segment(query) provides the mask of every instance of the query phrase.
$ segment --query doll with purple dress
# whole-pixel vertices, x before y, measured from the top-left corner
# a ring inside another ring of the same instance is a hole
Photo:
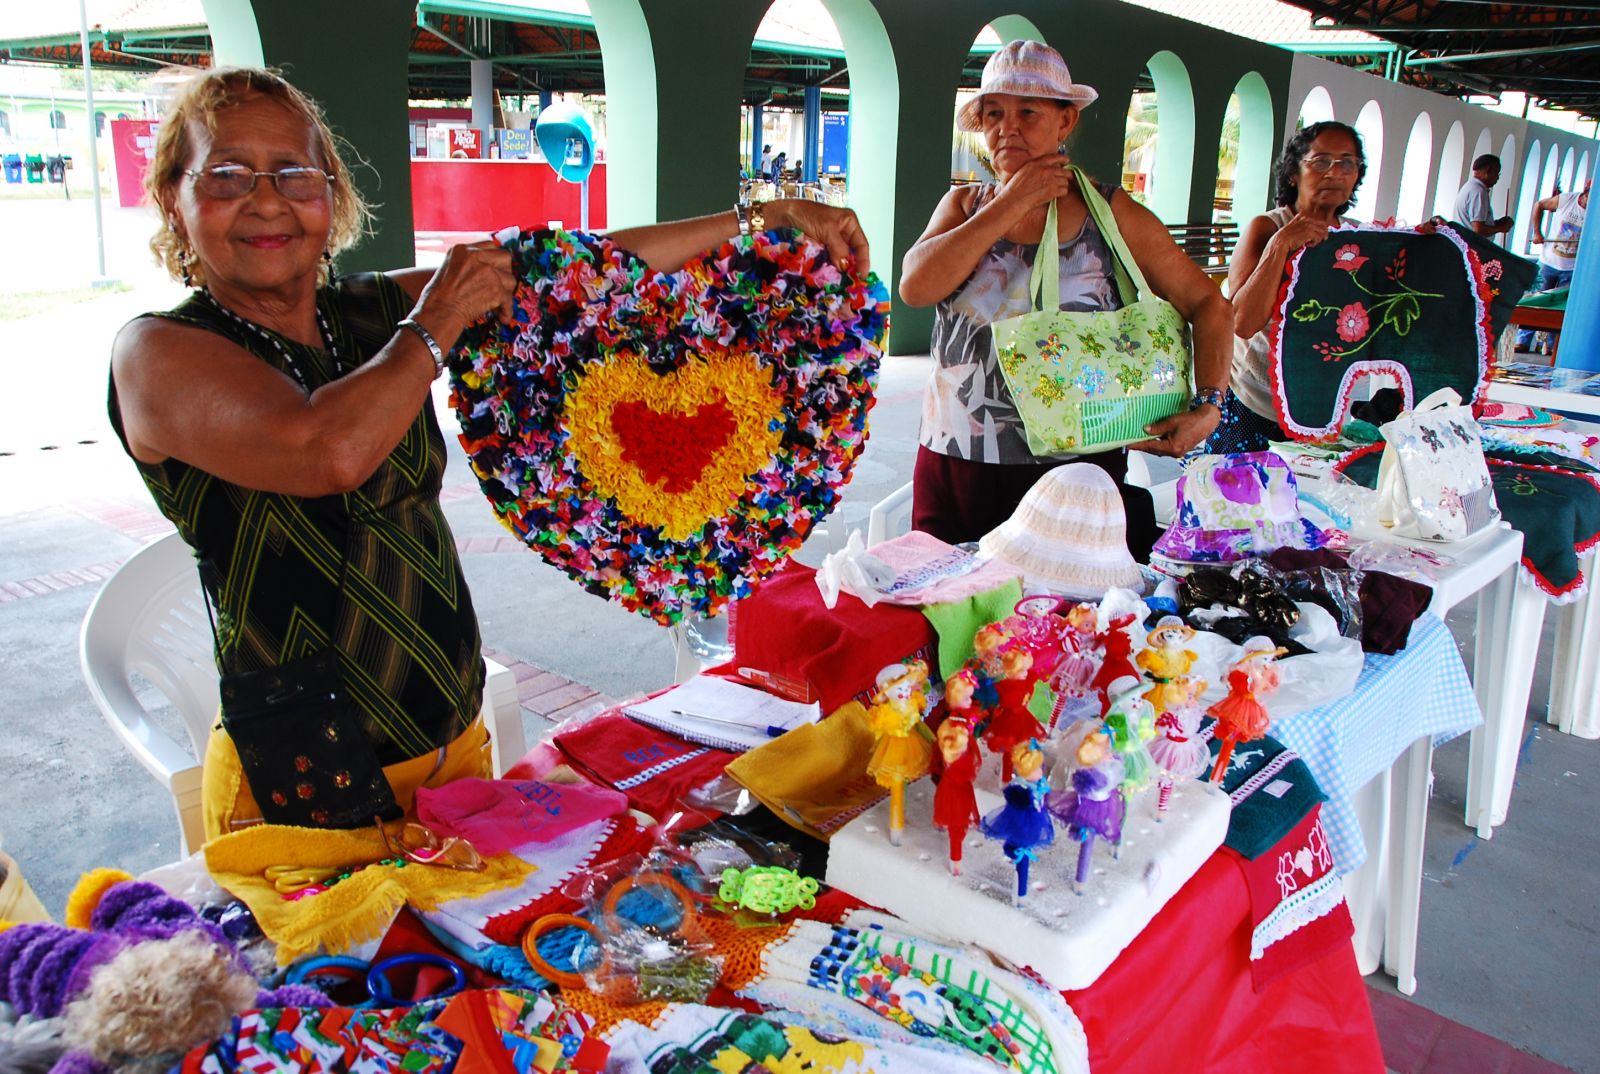
[[[1100,837],[1115,846],[1120,843],[1127,802],[1119,791],[1123,781],[1123,762],[1113,747],[1110,736],[1105,730],[1088,735],[1079,746],[1076,756],[1078,766],[1070,775],[1068,789],[1047,795],[1048,813],[1065,825],[1069,837],[1080,844],[1073,889],[1081,896],[1091,872],[1094,840]]]

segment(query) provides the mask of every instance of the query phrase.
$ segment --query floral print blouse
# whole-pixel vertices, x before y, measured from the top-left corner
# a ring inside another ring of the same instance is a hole
[[[937,305],[931,348],[937,366],[924,394],[919,442],[933,452],[985,463],[1016,464],[1038,461],[1028,449],[1024,429],[994,354],[990,324],[996,320],[1025,314],[1031,310],[1030,279],[1038,244],[1021,244],[1002,239],[986,254],[963,285]],[[1112,253],[1092,219],[1086,217],[1079,234],[1060,243],[1060,309],[1071,311],[1110,310],[1122,306],[1114,283]],[[985,183],[973,201],[973,212],[997,192],[996,184]],[[1114,188],[1100,183],[1101,192],[1109,201]]]

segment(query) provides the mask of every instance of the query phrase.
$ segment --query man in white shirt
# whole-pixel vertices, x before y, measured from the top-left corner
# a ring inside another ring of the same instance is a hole
[[[1509,232],[1514,224],[1510,215],[1494,218],[1489,193],[1500,177],[1501,163],[1498,157],[1492,154],[1482,154],[1473,161],[1472,175],[1457,193],[1453,210],[1453,219],[1473,229],[1477,234],[1493,239],[1496,235]]]

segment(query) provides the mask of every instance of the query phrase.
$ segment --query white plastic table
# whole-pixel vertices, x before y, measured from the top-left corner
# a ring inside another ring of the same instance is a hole
[[[1502,524],[1448,549],[1455,562],[1434,580],[1434,595],[1428,611],[1442,619],[1467,597],[1478,596],[1473,688],[1484,722],[1471,732],[1468,780],[1468,823],[1503,791],[1508,802],[1538,642],[1537,622],[1529,630],[1526,617],[1542,615],[1543,600],[1516,579],[1523,541],[1522,534]],[[1365,975],[1383,966],[1406,996],[1417,988],[1416,965],[1424,848],[1434,737],[1422,733],[1354,794],[1353,805],[1366,842],[1367,862],[1345,877],[1345,890],[1355,927],[1354,942],[1359,966]]]
[[[1562,732],[1589,739],[1600,738],[1600,683],[1597,679],[1597,666],[1600,662],[1600,602],[1595,585],[1591,584],[1586,595],[1577,601],[1559,607],[1553,656],[1547,720]],[[1496,402],[1517,403],[1600,419],[1600,397],[1569,391],[1515,384],[1491,380],[1487,397]],[[1505,815],[1504,804],[1497,804],[1491,811],[1490,825],[1502,823]],[[1580,565],[1591,580],[1597,561],[1591,553]],[[1574,369],[1568,379],[1580,379],[1587,375]]]

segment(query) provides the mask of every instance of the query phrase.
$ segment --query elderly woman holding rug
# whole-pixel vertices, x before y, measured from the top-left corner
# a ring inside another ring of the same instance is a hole
[[[1061,54],[1037,42],[1019,41],[998,50],[985,66],[979,95],[960,110],[959,128],[982,132],[998,181],[953,189],[939,203],[923,235],[905,256],[898,290],[911,306],[937,306],[932,348],[937,367],[926,394],[914,480],[913,527],[953,543],[975,540],[1004,521],[1046,468],[1073,461],[1092,462],[1118,481],[1128,513],[1128,548],[1145,561],[1157,534],[1149,493],[1125,487],[1126,450],[1043,457],[1034,454],[992,348],[991,322],[1030,311],[1030,275],[1052,202],[1056,206],[1061,310],[1107,310],[1121,307],[1111,245],[1094,222],[1064,150],[1084,108],[1098,97],[1093,87],[1073,83]],[[1219,290],[1175,244],[1158,218],[1117,188],[1097,185],[1134,260],[1156,295],[1172,303],[1193,329],[1195,394],[1192,408],[1146,426],[1148,437],[1131,448],[1178,457],[1201,442],[1216,425],[1229,373],[1230,310]]]
[[[510,317],[515,283],[510,253],[490,240],[452,248],[441,266],[331,278],[331,258],[359,239],[367,214],[317,105],[273,71],[239,68],[204,71],[179,95],[162,125],[146,188],[163,221],[151,245],[172,274],[196,289],[179,307],[135,319],[120,332],[111,358],[111,421],[163,512],[194,549],[214,621],[224,709],[204,759],[204,819],[208,838],[260,821],[354,828],[405,809],[418,788],[487,773],[487,734],[478,716],[484,675],[477,621],[439,496],[446,449],[430,403],[430,388],[462,330],[489,314]],[[622,231],[611,237],[656,268],[670,271],[754,222],[733,212]],[[796,227],[826,245],[834,260],[866,266],[866,242],[852,213],[808,202],[775,200],[765,206],[765,227]]]

